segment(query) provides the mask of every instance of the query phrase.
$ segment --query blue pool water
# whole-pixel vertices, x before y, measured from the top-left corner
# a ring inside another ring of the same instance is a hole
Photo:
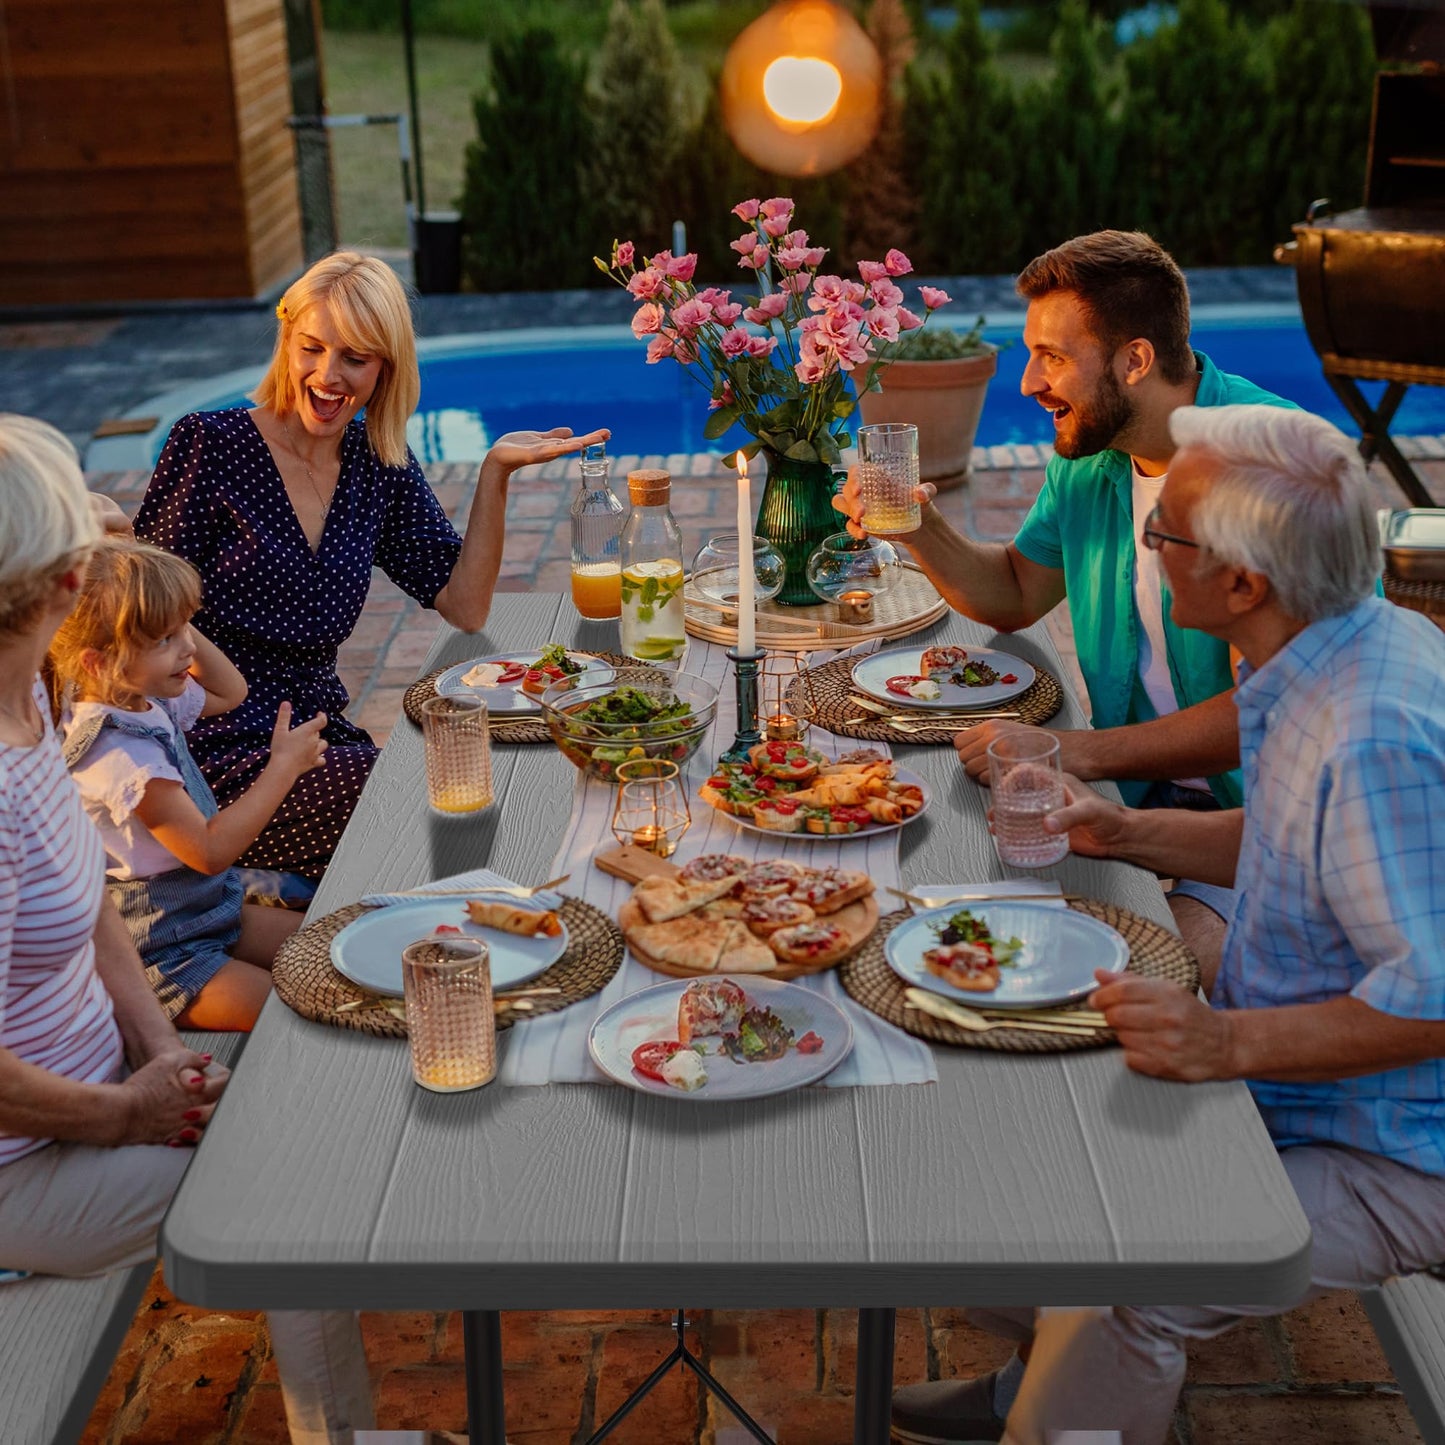
[[[506,334],[422,342],[422,403],[408,430],[410,443],[422,462],[477,460],[496,437],[509,430],[566,425],[581,433],[599,427],[611,428],[613,455],[731,451],[748,439],[739,426],[713,444],[702,441],[708,394],[674,361],[647,366],[644,346],[617,328],[576,333]],[[1359,433],[1322,377],[1319,362],[1296,316],[1231,318],[1197,320],[1192,341],[1219,365],[1332,420],[1353,437]],[[1049,414],[1018,391],[1026,357],[1017,328],[989,330],[988,338],[1004,345],[981,419],[977,444],[1038,443],[1052,438]],[[239,404],[253,380],[232,374],[207,393],[205,384],[147,403],[146,411],[163,419],[144,445],[148,455],[110,461],[108,465],[153,465],[171,423],[185,411]],[[1445,388],[1418,387],[1409,391],[1391,430],[1397,435],[1445,433]],[[1377,395],[1381,386],[1365,386],[1367,395]]]

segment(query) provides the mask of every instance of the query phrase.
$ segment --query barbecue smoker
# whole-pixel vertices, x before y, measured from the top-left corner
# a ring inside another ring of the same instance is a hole
[[[1389,436],[1389,427],[1409,385],[1445,386],[1445,66],[1445,10],[1432,0],[1420,5],[1377,5],[1370,11],[1377,56],[1412,68],[1381,72],[1376,79],[1363,208],[1332,215],[1325,200],[1311,204],[1306,221],[1293,227],[1295,241],[1276,249],[1276,259],[1294,265],[1303,321],[1329,383],[1362,431],[1360,450],[1367,462],[1378,454],[1414,507],[1432,507],[1432,498]],[[1387,383],[1379,404],[1372,407],[1359,387],[1360,380]]]

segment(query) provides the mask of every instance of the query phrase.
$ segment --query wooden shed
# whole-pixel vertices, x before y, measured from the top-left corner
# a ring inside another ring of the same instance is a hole
[[[27,306],[166,299],[254,297],[290,279],[303,259],[293,137],[286,125],[291,99],[283,0],[0,0],[0,304]]]

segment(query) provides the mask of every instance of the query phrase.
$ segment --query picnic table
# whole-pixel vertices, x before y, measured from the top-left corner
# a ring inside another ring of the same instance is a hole
[[[608,1085],[503,1086],[440,1097],[412,1084],[406,1045],[308,1022],[271,998],[162,1231],[165,1277],[179,1298],[207,1307],[464,1311],[472,1440],[503,1445],[499,1313],[509,1309],[857,1307],[861,1314],[855,1441],[886,1445],[894,1308],[950,1305],[1292,1302],[1308,1282],[1309,1226],[1243,1084],[1180,1085],[1131,1074],[1116,1048],[1036,1056],[939,1047],[936,1085],[812,1089],[746,1102],[700,1105]],[[483,864],[526,884],[546,878],[578,787],[578,773],[552,746],[493,747],[497,805],[464,823],[427,812],[418,731],[399,721],[312,906],[315,919],[380,888],[406,888]],[[985,824],[986,793],[965,777],[950,748],[894,747],[898,758],[927,778],[936,798],[929,815],[901,833],[905,882],[1003,879]],[[484,635],[441,631],[427,667],[562,641],[583,651],[616,648],[615,625],[585,623],[559,595],[498,595]],[[1168,924],[1164,894],[1153,875],[1120,863],[1069,857],[1056,872],[1065,887]],[[1002,645],[1061,676],[1059,657],[1041,625],[1003,640],[953,615],[928,633],[928,641]],[[1054,727],[1083,726],[1077,701],[1067,696]]]

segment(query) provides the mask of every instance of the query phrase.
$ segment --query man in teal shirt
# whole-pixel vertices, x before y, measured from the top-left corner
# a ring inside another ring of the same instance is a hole
[[[1093,730],[1058,732],[1064,768],[1081,778],[1118,780],[1125,801],[1207,809],[1240,805],[1238,722],[1232,695],[1234,677],[1227,643],[1171,622],[1168,588],[1143,534],[1174,452],[1168,418],[1178,408],[1247,402],[1292,405],[1237,376],[1226,375],[1191,346],[1187,282],[1167,251],[1142,233],[1104,231],[1072,239],[1035,259],[1020,274],[1016,288],[1029,302],[1023,337],[1029,356],[1021,389],[1053,414],[1054,452],[1043,488],[1013,543],[974,543],[926,504],[920,529],[901,538],[951,607],[985,625],[1009,632],[1031,625],[1068,597],[1079,663],[1090,695]],[[1223,923],[1199,907],[1201,898],[1217,913],[1229,911],[1220,897],[1200,889],[1174,909],[1181,928],[1207,961],[1222,940]],[[996,721],[961,733],[955,742],[971,776],[986,777],[988,741],[1023,725]],[[850,517],[849,529],[862,536],[857,483],[851,478],[833,504]],[[925,483],[919,498],[930,503],[935,490]]]

